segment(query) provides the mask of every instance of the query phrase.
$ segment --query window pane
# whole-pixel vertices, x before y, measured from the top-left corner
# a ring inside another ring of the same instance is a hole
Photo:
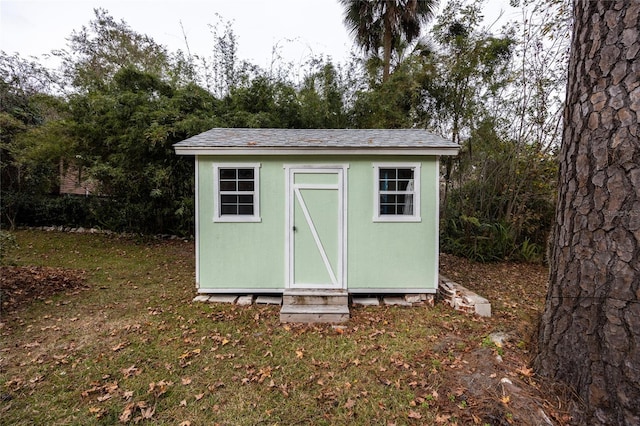
[[[237,206],[235,205],[227,205],[223,204],[221,207],[221,215],[237,215],[238,213]]]
[[[379,176],[381,180],[384,179],[396,179],[396,174],[397,170],[396,169],[386,168],[381,168],[379,172]]]
[[[241,204],[252,204],[253,202],[253,196],[251,195],[242,195],[238,196],[238,202]]]
[[[239,205],[239,215],[253,215],[253,205]]]
[[[382,191],[395,191],[396,189],[396,181],[394,180],[381,180],[380,183],[380,188],[378,188]]]
[[[254,182],[253,180],[249,180],[247,181],[238,181],[238,191],[253,191],[254,189]]]
[[[254,178],[254,169],[238,169],[238,179],[247,180],[253,180]]]
[[[223,205],[226,204],[234,204],[234,205],[238,203],[238,196],[236,195],[221,195],[221,202]]]
[[[409,180],[409,179],[413,179],[413,169],[409,168],[405,168],[407,169],[398,169],[398,179]]]
[[[221,180],[220,183],[220,191],[236,191],[236,181],[227,181]]]
[[[222,167],[219,171],[220,175],[220,179],[230,179],[235,180],[236,178],[236,169],[222,169]]]
[[[403,191],[407,190],[412,190],[412,188],[407,189],[409,188],[408,187],[409,182],[412,182],[409,180],[401,180],[399,181],[398,182],[398,190]]]
[[[395,215],[396,213],[396,205],[392,204],[381,204],[380,209],[380,215]]]

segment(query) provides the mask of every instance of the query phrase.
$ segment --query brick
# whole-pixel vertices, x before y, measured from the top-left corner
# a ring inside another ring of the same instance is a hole
[[[376,297],[353,297],[352,300],[352,305],[373,306],[379,306],[380,302],[378,298]]]
[[[256,300],[255,301],[256,304],[277,305],[281,305],[282,303],[282,297],[280,296],[257,296]]]
[[[217,295],[211,295],[209,298],[209,302],[216,303],[235,303],[239,296],[235,295],[231,295],[219,294]]]
[[[245,295],[247,296],[242,296],[237,298],[236,303],[237,305],[248,306],[246,305],[251,305],[253,302],[253,295]]]

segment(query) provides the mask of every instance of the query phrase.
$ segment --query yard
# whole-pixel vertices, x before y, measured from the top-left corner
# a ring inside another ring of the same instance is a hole
[[[441,302],[434,307],[352,307],[352,319],[344,326],[279,324],[279,307],[195,303],[193,242],[177,240],[141,240],[102,235],[19,230],[16,235],[19,247],[11,256],[16,267],[3,267],[1,272],[2,300],[0,363],[0,424],[28,425],[144,423],[180,425],[407,424],[572,424],[571,408],[576,403],[566,389],[535,376],[529,367],[537,321],[543,306],[547,273],[545,266],[513,263],[478,264],[444,254],[441,258],[441,272],[492,301],[494,317],[487,319],[460,314]]]

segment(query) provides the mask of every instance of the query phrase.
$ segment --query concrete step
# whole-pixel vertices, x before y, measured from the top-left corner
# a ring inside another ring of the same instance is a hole
[[[329,290],[307,289],[286,289],[283,293],[283,305],[348,305],[349,296],[347,290]]]
[[[283,305],[280,312],[280,321],[290,323],[337,323],[349,321],[349,309],[346,304],[344,305]]]

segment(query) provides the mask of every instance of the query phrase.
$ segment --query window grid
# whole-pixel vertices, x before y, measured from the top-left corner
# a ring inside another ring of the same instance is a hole
[[[413,186],[414,172],[412,168],[379,168],[379,188],[380,204],[379,215],[413,215]]]
[[[419,194],[420,165],[415,163],[379,163],[374,165],[375,175],[375,189],[374,198],[375,202],[374,221],[420,221]]]
[[[220,195],[220,215],[254,215],[254,201],[255,173],[253,168],[219,168]]]
[[[216,197],[214,221],[227,222],[260,222],[259,211],[259,164],[251,164],[243,163],[229,164],[214,164],[214,188]]]

